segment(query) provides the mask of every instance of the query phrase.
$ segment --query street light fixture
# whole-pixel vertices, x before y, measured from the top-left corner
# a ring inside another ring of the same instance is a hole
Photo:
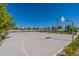
[[[64,16],[61,17],[61,22],[64,22],[65,20]]]
[[[59,31],[58,26],[59,25],[58,22],[58,17],[57,20],[57,29],[56,27],[57,35]]]
[[[71,23],[72,29],[72,41],[74,41],[74,22],[70,20],[67,19],[66,21],[63,15],[61,18],[61,22],[67,21]]]
[[[56,31],[58,35],[59,32],[59,27],[58,29],[59,25],[59,22],[57,17],[57,21],[55,22],[57,22],[57,26]],[[62,23],[63,22],[65,21],[63,15],[61,18]]]

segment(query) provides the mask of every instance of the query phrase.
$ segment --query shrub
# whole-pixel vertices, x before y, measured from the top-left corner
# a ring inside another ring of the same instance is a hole
[[[1,43],[2,38],[0,35],[0,41]]]
[[[66,46],[64,50],[65,54],[65,55],[70,56],[71,56],[75,55],[77,50],[79,47],[79,35],[76,39],[67,46]]]

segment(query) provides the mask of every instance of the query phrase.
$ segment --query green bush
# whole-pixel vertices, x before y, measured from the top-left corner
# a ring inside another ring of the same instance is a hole
[[[79,47],[79,35],[76,39],[67,46],[66,46],[64,50],[65,54],[65,55],[69,56],[73,56],[77,53],[76,52]]]

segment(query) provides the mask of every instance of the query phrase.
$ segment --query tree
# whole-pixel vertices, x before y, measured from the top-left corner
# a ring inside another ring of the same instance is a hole
[[[65,27],[65,31],[69,34],[73,33],[72,32],[72,26],[70,25],[66,25]]]
[[[33,27],[32,29],[35,30],[37,28]]]
[[[62,29],[62,26],[58,26],[58,29]]]
[[[78,27],[74,26],[74,28],[73,28],[75,33],[74,33],[75,35],[78,31]]]
[[[36,30],[39,30],[39,27],[37,27]]]
[[[27,30],[30,30],[32,28],[28,27]]]
[[[6,34],[10,31],[8,30],[14,29],[12,28],[16,25],[15,24],[12,20],[12,18],[11,13],[10,15],[7,11],[7,4],[0,4],[0,36],[4,36],[5,38]]]
[[[78,32],[78,28],[76,26],[72,27],[71,25],[67,25],[66,27],[65,25],[65,30],[68,34],[72,34],[72,30],[74,30],[74,33],[77,33]]]
[[[51,32],[51,31],[50,27],[47,27],[47,31],[50,32]]]
[[[47,28],[45,26],[44,29],[45,33],[47,30]]]
[[[52,26],[52,32],[56,32],[56,27],[54,26]]]

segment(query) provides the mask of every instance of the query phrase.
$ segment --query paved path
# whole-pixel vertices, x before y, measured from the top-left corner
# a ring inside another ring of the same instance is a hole
[[[71,43],[71,35],[67,35],[57,34],[47,33],[33,32],[17,32],[15,33],[10,33],[9,38],[6,39],[0,48],[0,56],[49,56],[56,55],[63,47],[64,49],[64,46],[68,44],[70,41]]]

